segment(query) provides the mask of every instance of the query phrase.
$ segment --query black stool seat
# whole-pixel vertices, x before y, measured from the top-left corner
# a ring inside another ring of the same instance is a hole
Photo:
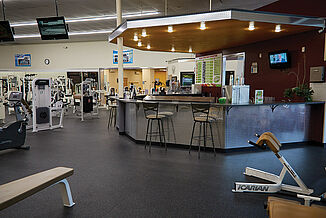
[[[165,150],[167,150],[167,147],[164,133],[164,129],[162,119],[166,117],[165,115],[161,114],[159,114],[158,109],[158,103],[154,103],[144,102],[143,105],[145,117],[147,120],[147,124],[145,140],[145,150],[147,145],[148,140],[147,140],[149,135],[150,138],[149,143],[149,152],[151,152],[152,136],[159,136],[160,144],[164,143],[165,147]],[[158,121],[157,122],[158,131],[156,132],[153,131],[153,123],[154,121]]]
[[[112,127],[112,123],[114,128],[116,125],[116,121],[117,109],[117,105],[115,101],[114,100],[110,100],[110,103],[108,107],[109,112],[108,125],[108,129],[109,129],[111,125]]]
[[[189,155],[191,150],[193,139],[197,139],[198,141],[198,158],[200,158],[201,141],[205,142],[204,143],[204,147],[206,148],[206,143],[207,139],[211,139],[214,151],[214,155],[216,155],[214,140],[212,130],[212,124],[215,120],[214,118],[210,116],[210,104],[204,104],[200,103],[195,104],[193,103],[191,104],[193,116],[194,121],[192,130],[192,134],[190,143],[189,148]],[[199,130],[199,134],[198,136],[194,136],[194,132],[196,127],[197,122],[200,126]],[[209,126],[210,131],[210,135],[208,138],[207,133],[207,125]],[[203,134],[202,136],[202,132],[203,130]]]

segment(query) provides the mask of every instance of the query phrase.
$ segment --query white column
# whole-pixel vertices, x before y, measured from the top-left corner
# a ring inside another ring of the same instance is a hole
[[[123,39],[122,37],[118,37],[117,39],[118,51],[118,89],[119,97],[123,97]],[[119,26],[122,22],[122,15],[121,0],[116,0],[116,6],[117,22],[117,26]]]
[[[164,2],[165,6],[165,10],[164,11],[166,17],[168,14],[168,0],[165,0]]]

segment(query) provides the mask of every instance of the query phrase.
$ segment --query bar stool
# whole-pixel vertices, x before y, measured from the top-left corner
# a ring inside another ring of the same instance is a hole
[[[109,112],[108,125],[108,130],[112,124],[113,122],[113,127],[117,126],[116,125],[116,119],[117,109],[117,105],[115,100],[111,100],[111,98],[108,102],[109,104],[108,108]]]
[[[144,101],[143,105],[145,117],[147,120],[147,124],[145,142],[145,150],[147,145],[148,140],[147,140],[149,135],[150,138],[149,143],[149,152],[151,152],[152,135],[153,136],[159,136],[160,144],[162,144],[162,140],[164,142],[165,150],[167,150],[167,147],[164,132],[163,124],[162,119],[166,117],[165,116],[161,114],[159,114],[158,109],[158,103],[151,103],[149,102],[145,103]],[[157,121],[158,131],[153,131],[153,121]]]
[[[210,114],[210,104],[201,104],[199,103],[195,104],[193,103],[191,104],[193,116],[194,121],[192,130],[192,134],[190,143],[189,148],[189,155],[191,150],[193,140],[198,140],[198,159],[200,159],[200,155],[201,143],[202,140],[204,142],[204,146],[206,149],[206,140],[210,138],[213,146],[214,152],[215,157],[216,155],[215,146],[213,137],[212,128],[212,122],[215,120],[209,116]],[[200,126],[199,130],[199,134],[198,136],[194,136],[194,132],[196,127],[197,122]],[[210,130],[210,135],[211,136],[207,137],[207,125],[209,126]],[[202,129],[203,131],[203,136],[202,133]]]
[[[160,109],[164,111],[160,111],[159,114],[159,115],[163,115],[164,117],[163,121],[164,120],[166,120],[166,124],[168,136],[168,140],[170,140],[170,126],[171,124],[173,136],[175,145],[176,143],[176,138],[174,126],[173,117],[175,108],[173,108],[173,111],[170,110],[166,108],[162,108]]]

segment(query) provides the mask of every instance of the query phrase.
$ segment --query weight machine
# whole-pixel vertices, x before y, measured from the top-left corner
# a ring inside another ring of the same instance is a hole
[[[5,100],[5,95],[4,91],[3,82],[5,81],[4,79],[0,79],[0,122],[3,123],[5,122],[5,104],[4,106]]]
[[[63,105],[62,101],[54,101],[56,102],[51,101],[51,79],[43,79],[35,78],[32,83],[32,93],[33,91],[32,105],[33,133],[42,130],[49,130],[59,128],[63,128],[63,118],[64,114]],[[56,113],[60,116],[59,124],[55,125],[53,123],[53,118]]]
[[[84,113],[87,113],[91,115],[92,116],[98,116],[98,93],[94,90],[96,86],[95,81],[94,79],[88,78],[86,80],[82,82],[81,87],[81,97],[80,101],[81,113],[81,121],[84,121]]]

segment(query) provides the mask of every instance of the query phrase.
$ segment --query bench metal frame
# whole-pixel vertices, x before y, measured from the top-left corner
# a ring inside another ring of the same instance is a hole
[[[75,205],[75,203],[73,201],[72,195],[69,183],[66,178],[52,185],[51,186],[59,185],[61,193],[62,200],[65,207],[71,207]]]
[[[245,170],[244,175],[256,177],[273,183],[274,184],[262,183],[251,183],[235,182],[235,186],[232,192],[251,192],[270,193],[274,193],[278,192],[282,190],[292,192],[299,194],[309,195],[313,193],[313,189],[308,189],[307,187],[296,172],[281,154],[279,154],[281,144],[277,138],[270,132],[266,132],[261,135],[256,134],[257,137],[259,137],[256,143],[249,141],[248,142],[253,145],[259,148],[264,149],[268,146],[281,163],[283,167],[279,175],[277,175],[263,171],[248,167],[247,166]],[[290,185],[282,183],[285,176],[287,171],[297,184],[297,186]]]
[[[282,170],[279,175],[277,175],[263,171],[248,167],[247,166],[245,170],[244,175],[251,176],[262,179],[268,181],[272,182],[275,184],[257,183],[251,183],[235,182],[235,188],[231,191],[236,192],[253,192],[270,193],[274,193],[278,192],[282,190],[297,193],[309,195],[313,193],[313,189],[308,189],[307,187],[296,172],[286,160],[285,158],[278,153],[275,154],[280,162],[281,162],[283,166]],[[282,183],[285,176],[287,171],[299,186],[288,185]]]

